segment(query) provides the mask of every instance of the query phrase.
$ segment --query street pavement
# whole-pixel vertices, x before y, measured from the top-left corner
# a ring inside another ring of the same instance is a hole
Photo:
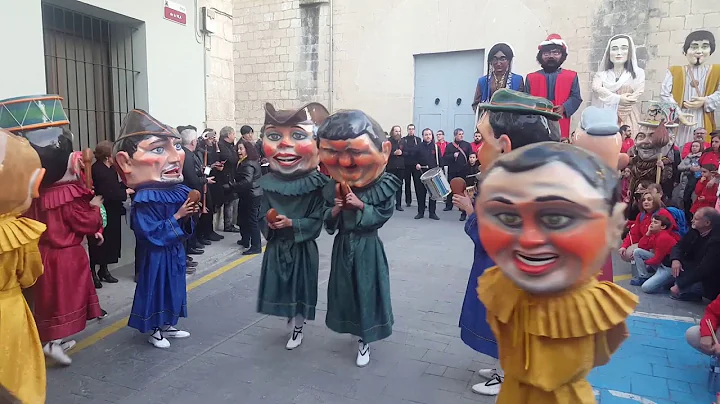
[[[254,312],[261,261],[260,255],[233,267],[229,264],[240,258],[233,234],[209,248],[205,257],[199,256],[200,271],[189,278],[189,316],[178,325],[192,333],[190,339],[172,340],[169,350],[153,348],[142,335],[123,325],[123,318],[128,315],[132,297],[131,270],[120,271],[121,284],[103,287],[100,303],[112,302],[111,314],[106,320],[89,322],[89,329],[78,337],[80,350],[72,353],[73,365],[67,368],[48,366],[48,404],[119,402],[125,404],[162,402],[183,403],[303,404],[307,403],[358,404],[447,404],[494,403],[494,398],[473,394],[469,387],[480,381],[475,370],[496,365],[493,359],[473,352],[460,341],[457,323],[473,255],[473,244],[465,234],[457,210],[438,213],[442,221],[413,220],[416,207],[396,213],[380,232],[389,261],[395,324],[392,337],[371,345],[371,362],[365,369],[355,367],[357,340],[347,335],[338,335],[325,327],[326,287],[329,272],[332,237],[324,233],[318,241],[320,253],[320,284],[317,319],[306,326],[302,346],[290,352],[283,348],[290,332],[285,321]],[[711,403],[707,383],[709,359],[694,351],[684,342],[684,331],[703,314],[703,305],[672,301],[667,295],[641,296],[637,314],[628,320],[631,335],[608,365],[594,370],[590,378],[601,404],[686,404]],[[615,275],[629,274],[629,265],[615,261]],[[622,279],[619,283],[636,293],[642,293]]]

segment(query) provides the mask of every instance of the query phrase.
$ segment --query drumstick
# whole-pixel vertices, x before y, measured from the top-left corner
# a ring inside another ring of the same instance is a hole
[[[715,332],[715,328],[714,328],[710,319],[706,319],[706,323],[708,326],[710,330],[712,338],[713,338],[714,344],[718,344],[718,340],[717,336]]]
[[[92,166],[93,154],[92,150],[88,148],[88,149],[83,150],[82,155],[83,162],[84,166],[85,176],[85,184],[88,189],[92,189],[93,185],[91,168]]]

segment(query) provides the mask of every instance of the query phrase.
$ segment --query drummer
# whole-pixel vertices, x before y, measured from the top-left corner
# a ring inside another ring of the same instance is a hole
[[[417,154],[417,162],[415,169],[419,171],[423,174],[432,168],[438,167],[438,163],[440,158],[438,148],[434,140],[433,130],[425,128],[422,133],[423,141],[418,145]],[[440,220],[436,213],[436,201],[429,195],[426,188],[422,182],[415,184],[418,203],[418,213],[414,219],[422,219],[425,213],[426,201],[429,212],[429,218],[433,220]]]

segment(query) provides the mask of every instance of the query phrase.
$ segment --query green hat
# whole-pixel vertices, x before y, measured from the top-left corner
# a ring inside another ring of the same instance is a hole
[[[69,121],[62,105],[62,98],[57,95],[36,95],[34,96],[25,96],[7,99],[0,101],[0,127],[10,131],[24,131],[42,128],[69,125]]]
[[[147,136],[149,135],[161,137],[180,138],[177,131],[162,123],[143,110],[137,109],[132,109],[124,119],[121,126],[118,138],[116,139],[116,143],[121,140],[130,137]]]
[[[521,92],[503,88],[497,90],[492,96],[489,102],[478,105],[478,109],[496,112],[508,112],[525,115],[541,115],[546,117],[551,120],[559,120],[562,116],[553,111],[553,104],[545,98],[537,97]]]

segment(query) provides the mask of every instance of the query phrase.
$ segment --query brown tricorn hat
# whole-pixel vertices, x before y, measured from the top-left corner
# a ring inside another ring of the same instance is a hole
[[[120,130],[116,143],[121,140],[129,137],[146,136],[154,136],[163,137],[180,138],[179,134],[143,110],[137,109],[132,109],[127,115],[123,121]]]
[[[296,110],[276,110],[272,104],[268,103],[265,104],[265,117],[264,126],[270,125],[277,126],[282,126],[313,125],[318,126],[329,116],[329,112],[321,103],[313,102],[303,106]]]

